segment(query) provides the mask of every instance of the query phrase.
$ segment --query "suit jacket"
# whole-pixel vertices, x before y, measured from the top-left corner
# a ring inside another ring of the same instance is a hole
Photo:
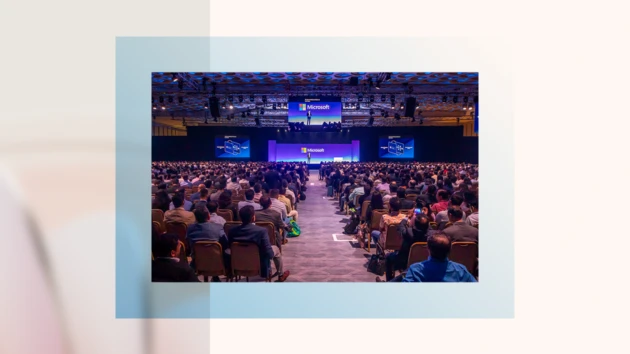
[[[452,242],[478,242],[478,229],[472,226],[468,225],[462,221],[458,221],[451,226],[443,230],[444,233],[450,237]]]
[[[411,209],[415,208],[416,203],[413,201],[405,199],[404,198],[401,202],[401,209]]]
[[[152,263],[152,281],[155,282],[200,282],[193,269],[187,264],[171,258],[156,258]]]
[[[254,243],[259,247],[261,275],[264,277],[268,276],[270,271],[270,261],[274,256],[274,252],[271,246],[269,236],[265,228],[251,224],[241,225],[230,229],[228,236],[228,240],[231,246],[232,242]]]
[[[174,209],[165,212],[165,217],[164,222],[182,222],[188,225],[194,224],[196,221],[194,214],[189,211],[187,211],[182,207]]]

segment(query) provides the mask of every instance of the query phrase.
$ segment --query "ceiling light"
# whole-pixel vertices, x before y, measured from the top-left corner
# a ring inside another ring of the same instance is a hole
[[[232,103],[229,104],[229,109],[233,109],[234,108]]]
[[[155,105],[153,105],[152,108],[153,110],[157,110],[157,106]]]
[[[204,105],[204,109],[208,109],[208,105],[206,102]]]
[[[161,108],[163,110],[167,109],[166,108],[165,105],[162,105]]]

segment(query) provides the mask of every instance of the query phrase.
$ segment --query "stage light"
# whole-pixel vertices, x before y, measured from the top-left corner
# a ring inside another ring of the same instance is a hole
[[[176,74],[174,72],[172,75],[172,80],[173,82],[177,82],[179,80]]]
[[[166,110],[166,109],[165,105],[162,105],[161,108],[162,110]]]
[[[209,108],[207,103],[204,103],[204,109],[208,110],[207,109]]]
[[[458,101],[458,96],[454,96],[453,99],[453,103],[457,103]]]
[[[401,102],[400,105],[400,110],[404,110],[405,106],[404,107],[404,103]]]
[[[153,110],[157,110],[157,106],[154,104],[152,107]]]
[[[446,103],[448,98],[446,97],[448,96],[442,96],[442,102],[445,103]]]
[[[233,109],[234,107],[232,103],[229,104],[229,109]]]

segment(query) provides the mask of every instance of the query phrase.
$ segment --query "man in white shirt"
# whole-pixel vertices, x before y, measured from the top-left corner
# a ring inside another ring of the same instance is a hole
[[[240,184],[237,181],[237,177],[235,176],[233,176],[227,184],[226,189],[231,190],[235,192],[238,192],[241,188]]]

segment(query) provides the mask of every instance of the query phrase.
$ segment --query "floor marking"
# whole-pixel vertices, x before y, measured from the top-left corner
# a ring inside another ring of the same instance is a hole
[[[337,234],[332,234],[333,238],[334,241],[339,242],[352,242],[357,240],[353,239],[341,240],[337,239]],[[351,237],[353,237],[349,235],[342,234],[339,236]]]

